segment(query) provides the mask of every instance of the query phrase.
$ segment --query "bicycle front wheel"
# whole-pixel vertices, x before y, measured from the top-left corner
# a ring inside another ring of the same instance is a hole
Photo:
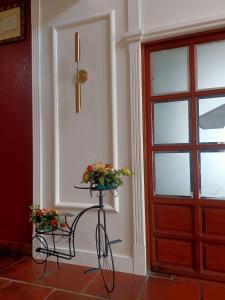
[[[105,286],[108,292],[112,292],[114,288],[115,282],[115,273],[114,264],[111,246],[106,232],[105,229],[102,224],[97,224],[96,229],[96,247],[98,260],[99,268],[101,272],[102,277],[105,284]]]
[[[44,237],[37,234],[33,237],[32,242],[32,258],[36,263],[41,264],[45,263],[47,259],[48,255],[48,245],[46,240]]]

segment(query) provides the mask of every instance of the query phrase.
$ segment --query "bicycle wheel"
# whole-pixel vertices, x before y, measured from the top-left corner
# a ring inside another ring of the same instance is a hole
[[[108,292],[112,292],[114,288],[115,282],[115,274],[113,257],[110,243],[109,242],[107,234],[102,224],[97,224],[96,229],[96,247],[98,259],[99,268],[101,272],[102,277],[105,284],[105,286]]]
[[[48,255],[48,245],[46,240],[44,237],[37,234],[32,238],[32,258],[36,263],[41,264],[45,263],[47,259]]]

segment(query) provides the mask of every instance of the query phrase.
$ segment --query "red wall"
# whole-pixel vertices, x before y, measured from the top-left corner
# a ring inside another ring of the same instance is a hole
[[[17,42],[0,46],[0,240],[10,241],[22,243],[29,243],[31,239],[31,225],[29,222],[29,211],[28,207],[32,202],[32,85],[31,78],[32,74],[31,65],[31,39],[30,0],[26,0],[25,3],[26,36],[24,41]],[[0,0],[0,7],[5,7],[12,4],[18,3],[19,0]]]

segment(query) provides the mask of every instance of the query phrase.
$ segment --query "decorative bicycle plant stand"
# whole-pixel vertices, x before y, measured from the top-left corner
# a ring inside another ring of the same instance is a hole
[[[85,273],[100,270],[106,288],[108,292],[112,292],[114,290],[115,282],[115,272],[113,256],[111,246],[114,244],[122,242],[120,239],[110,241],[107,234],[106,221],[106,213],[104,207],[104,195],[107,190],[114,190],[108,187],[96,187],[89,190],[92,192],[97,192],[99,204],[90,207],[80,212],[74,219],[71,225],[68,224],[68,218],[74,217],[74,215],[67,213],[60,215],[65,218],[66,228],[59,228],[56,230],[40,230],[36,228],[34,236],[32,240],[33,248],[33,252],[32,256],[35,262],[40,264],[44,264],[44,276],[46,272],[46,264],[49,256],[55,256],[57,259],[57,264],[59,268],[59,258],[70,260],[76,255],[75,244],[75,236],[77,224],[82,216],[88,211],[92,209],[97,209],[97,216],[98,216],[95,234],[96,249],[98,261],[98,267],[86,270]],[[65,253],[58,251],[56,242],[64,238],[68,243],[68,252]],[[50,250],[48,242],[50,236],[53,245]],[[84,187],[79,187],[75,186],[75,188],[82,189],[91,189]]]

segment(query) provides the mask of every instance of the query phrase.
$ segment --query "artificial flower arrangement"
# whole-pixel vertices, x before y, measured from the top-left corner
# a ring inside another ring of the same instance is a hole
[[[92,189],[115,189],[123,184],[123,179],[122,181],[123,176],[129,176],[134,175],[128,167],[120,169],[117,170],[112,167],[112,164],[99,161],[88,165],[82,177],[82,183],[90,183],[91,190]]]
[[[31,221],[36,225],[36,230],[39,231],[50,231],[55,230],[59,228],[64,227],[66,226],[65,222],[60,216],[58,211],[54,209],[49,209],[45,208],[41,209],[39,205],[35,205],[30,207],[31,211],[31,215],[30,220]]]

